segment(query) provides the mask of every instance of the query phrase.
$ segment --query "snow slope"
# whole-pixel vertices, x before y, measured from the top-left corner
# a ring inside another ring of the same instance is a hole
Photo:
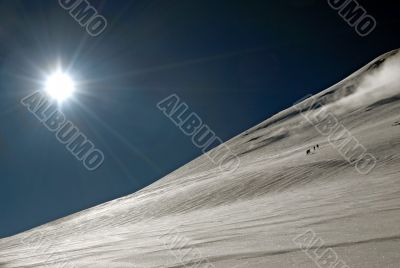
[[[319,267],[292,239],[311,229],[323,242],[321,249],[332,249],[342,261],[352,268],[385,267],[400,267],[400,97],[400,52],[396,50],[383,55],[349,77],[314,97],[328,109],[377,160],[376,167],[366,175],[361,174],[341,156],[335,147],[293,107],[278,114],[227,142],[232,151],[240,157],[241,165],[233,173],[223,173],[205,156],[198,158],[139,192],[92,208],[9,238],[0,239],[0,267],[210,267]],[[310,107],[306,100],[302,105],[302,111],[309,115],[316,113],[322,108]],[[321,147],[307,156],[305,151],[318,143]],[[346,267],[338,264],[335,268]]]

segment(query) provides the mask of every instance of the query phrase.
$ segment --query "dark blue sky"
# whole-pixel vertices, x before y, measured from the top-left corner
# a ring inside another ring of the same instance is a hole
[[[97,37],[92,37],[54,0],[29,0],[23,1],[0,1],[0,161],[0,237],[8,236],[95,205],[132,193],[146,186],[193,159],[201,153],[181,131],[155,107],[158,102],[172,93],[177,94],[225,141],[287,107],[305,95],[317,93],[344,78],[379,55],[399,47],[399,16],[395,1],[377,5],[376,1],[359,1],[378,22],[378,26],[372,34],[362,38],[324,1],[317,0],[255,1],[176,0],[142,1],[136,0],[90,1],[109,22],[106,31]],[[50,72],[57,61],[61,61],[81,84],[75,101],[69,101],[62,110],[72,122],[105,153],[105,161],[101,168],[93,172],[88,171],[19,102],[24,96],[41,87],[42,71]]]

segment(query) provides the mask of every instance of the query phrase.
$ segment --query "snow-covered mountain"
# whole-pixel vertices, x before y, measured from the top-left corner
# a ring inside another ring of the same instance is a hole
[[[240,159],[240,167],[233,172],[223,172],[205,156],[198,158],[146,188],[134,194],[109,202],[14,236],[0,240],[0,267],[213,267],[317,267],[318,258],[309,253],[313,249],[318,253],[328,249],[336,253],[336,268],[398,267],[400,261],[400,54],[397,49],[376,59],[349,77],[328,89],[274,116],[225,143]],[[321,117],[321,113],[329,114],[376,160],[367,172],[361,172],[354,158],[346,159],[336,144],[329,141],[329,136],[321,132],[321,124],[329,127],[328,117]],[[303,250],[295,238],[309,230],[320,240],[307,251]],[[319,267],[333,267],[330,262],[319,259]],[[307,118],[317,119],[314,125]]]

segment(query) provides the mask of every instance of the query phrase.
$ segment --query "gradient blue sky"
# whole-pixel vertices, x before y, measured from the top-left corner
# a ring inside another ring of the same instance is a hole
[[[132,193],[148,185],[200,155],[201,151],[155,107],[158,101],[174,93],[180,96],[222,140],[227,140],[282,110],[307,94],[314,94],[341,80],[379,55],[399,47],[399,18],[395,1],[378,5],[376,1],[359,1],[379,23],[372,35],[362,38],[323,0],[249,1],[182,0],[134,1],[117,0],[109,1],[90,1],[108,21],[108,29],[98,37],[92,37],[54,0],[0,1],[0,174],[0,237],[8,236],[95,205]],[[44,72],[51,72],[60,60],[81,84],[74,101],[69,102],[62,108],[68,118],[106,154],[102,168],[90,173],[18,101],[26,95],[40,88]]]

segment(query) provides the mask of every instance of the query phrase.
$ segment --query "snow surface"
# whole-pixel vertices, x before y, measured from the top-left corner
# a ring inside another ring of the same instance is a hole
[[[241,164],[235,172],[223,173],[205,156],[200,157],[139,192],[95,207],[0,241],[0,267],[218,267],[236,268],[245,267],[319,267],[293,242],[294,238],[310,229],[324,242],[323,249],[332,248],[341,260],[351,268],[386,267],[400,267],[400,125],[395,122],[400,122],[400,53],[396,50],[383,55],[346,79],[315,96],[377,159],[377,166],[367,175],[359,174],[338,152],[295,108],[291,107],[227,142],[232,151],[240,157]],[[305,150],[318,143],[321,148],[306,157]]]

